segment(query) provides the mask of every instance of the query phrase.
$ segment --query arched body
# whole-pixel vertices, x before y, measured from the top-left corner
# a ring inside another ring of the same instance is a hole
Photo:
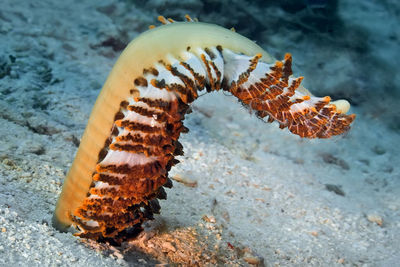
[[[160,211],[157,198],[165,198],[164,186],[172,186],[167,174],[170,168],[178,162],[173,157],[182,153],[182,148],[178,140],[180,133],[187,131],[182,122],[191,102],[197,98],[200,90],[225,90],[230,92],[246,106],[256,111],[260,118],[268,117],[269,121],[277,120],[282,128],[288,127],[290,131],[303,137],[329,137],[346,131],[355,116],[343,114],[350,108],[346,100],[331,104],[329,97],[317,98],[300,86],[301,78],[292,78],[290,55],[286,55],[284,62],[277,62],[260,47],[248,39],[234,32],[218,26],[199,22],[177,22],[151,29],[133,40],[122,53],[112,70],[100,93],[94,106],[74,161],[65,180],[53,219],[54,227],[64,231],[72,225],[78,228],[80,236],[96,238],[112,238],[123,241],[123,235],[140,231],[142,222]]]

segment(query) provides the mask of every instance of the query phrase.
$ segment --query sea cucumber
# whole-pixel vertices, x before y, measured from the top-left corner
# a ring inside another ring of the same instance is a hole
[[[180,133],[189,131],[182,123],[190,105],[204,88],[207,92],[222,90],[230,92],[245,106],[253,110],[259,118],[278,122],[281,128],[287,127],[292,133],[309,138],[327,138],[347,131],[356,115],[345,115],[349,107],[348,101],[342,100],[330,103],[330,97],[315,97],[300,85],[302,78],[293,78],[291,69],[292,57],[287,53],[283,61],[276,61],[260,47],[248,39],[230,30],[211,24],[196,22],[187,17],[188,22],[176,22],[160,17],[163,26],[153,28],[134,39],[122,53],[112,70],[94,106],[75,158],[65,180],[53,218],[53,225],[62,232],[73,226],[81,237],[120,242],[140,232],[144,221],[153,218],[153,214],[159,213],[160,207],[157,199],[166,199],[166,194],[163,187],[171,187],[172,183],[168,176],[168,170],[179,161],[174,156],[182,154],[182,146],[178,140]]]

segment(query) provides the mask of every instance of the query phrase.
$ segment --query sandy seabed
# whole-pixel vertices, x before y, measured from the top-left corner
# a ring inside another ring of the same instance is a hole
[[[364,90],[376,91],[383,96],[382,87],[387,87],[385,76],[373,77],[374,73],[387,72],[383,66],[372,73],[367,87],[359,66],[372,64],[372,57],[364,57],[362,62],[354,61],[353,46],[344,51],[333,46],[310,50],[316,43],[302,39],[295,45],[296,34],[276,33],[258,43],[277,58],[289,50],[293,53],[297,77],[304,74],[306,85],[315,95],[331,93],[351,77],[354,89],[346,94],[339,90],[341,96],[350,96],[356,105],[350,110],[358,116],[351,131],[343,136],[327,140],[305,140],[279,129],[276,124],[264,124],[238,104],[234,99],[219,92],[201,96],[193,105],[193,111],[184,122],[191,131],[180,138],[186,155],[179,157],[180,162],[169,174],[175,180],[173,189],[168,190],[168,200],[161,201],[161,214],[146,225],[146,231],[135,240],[118,247],[77,238],[69,233],[61,233],[51,227],[51,218],[64,177],[73,159],[92,106],[101,87],[124,45],[153,23],[158,14],[181,16],[186,13],[202,18],[206,3],[199,1],[188,1],[174,9],[168,9],[163,1],[104,1],[100,4],[89,1],[42,1],[4,0],[0,5],[0,266],[150,266],[174,263],[206,265],[327,266],[395,266],[400,260],[400,131],[385,116],[385,109],[396,109],[396,99],[375,98],[381,102],[373,105],[362,96]],[[339,14],[343,22],[356,24],[366,32],[374,32],[375,36],[368,39],[370,52],[381,57],[379,63],[389,62],[398,52],[389,53],[400,37],[385,30],[399,18],[384,5],[395,3],[390,1],[373,1],[359,6],[350,1],[341,1]],[[310,60],[327,57],[328,51],[336,51],[333,59],[323,67]],[[228,19],[215,14],[203,17],[209,22],[225,24]],[[398,74],[392,77],[395,83],[400,79]],[[261,15],[254,11],[254,19]],[[374,38],[383,38],[381,44]],[[322,93],[317,89],[323,83]]]

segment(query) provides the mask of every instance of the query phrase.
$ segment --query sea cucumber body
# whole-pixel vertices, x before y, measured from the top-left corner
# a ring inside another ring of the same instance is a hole
[[[347,102],[331,105],[329,97],[317,98],[300,86],[301,78],[292,78],[291,57],[288,53],[283,62],[276,62],[260,47],[248,39],[234,32],[218,26],[204,23],[190,22],[165,25],[145,32],[131,42],[118,59],[102,89],[94,106],[74,161],[66,177],[53,219],[54,227],[66,231],[71,225],[78,226],[79,236],[95,238],[115,238],[120,241],[130,234],[130,229],[140,231],[142,222],[160,211],[157,199],[164,199],[166,195],[162,187],[169,187],[168,171],[177,162],[173,156],[182,154],[182,147],[178,140],[180,133],[187,131],[182,122],[191,102],[198,98],[198,91],[228,90],[245,105],[255,111],[258,117],[278,122],[281,128],[287,127],[290,131],[303,137],[316,138],[326,138],[347,131],[355,116],[343,115]]]
[[[103,146],[105,141],[110,135],[110,130],[114,122],[114,115],[118,112],[121,102],[127,99],[133,86],[133,79],[142,75],[143,69],[151,67],[157,62],[161,60],[167,61],[166,55],[177,56],[189,47],[208,47],[220,45],[248,55],[263,54],[263,60],[271,62],[272,58],[260,47],[246,38],[234,32],[218,26],[204,23],[177,23],[164,25],[148,31],[133,40],[123,52],[114,66],[101,91],[92,110],[87,126],[82,137],[80,146],[70,169],[64,182],[62,192],[58,201],[54,222],[58,229],[66,229],[72,224],[71,213],[80,206],[87,194],[92,181],[92,176],[98,160],[98,155]]]

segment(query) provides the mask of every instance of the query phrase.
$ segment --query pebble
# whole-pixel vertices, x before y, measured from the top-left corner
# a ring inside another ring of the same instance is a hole
[[[139,260],[138,258],[138,262],[140,262],[142,264],[147,264],[147,261],[144,259],[140,258]]]
[[[173,176],[172,179],[189,187],[197,187],[197,181],[189,179],[190,178],[184,177],[182,176],[178,174],[178,175]]]
[[[368,216],[367,214],[367,219],[371,222],[373,222],[379,225],[380,226],[382,226],[383,222],[383,221],[382,217],[376,214],[369,214]]]
[[[339,258],[337,262],[340,264],[344,264],[345,261],[344,258],[340,258],[340,260]]]
[[[216,220],[214,216],[211,216],[203,215],[202,219],[207,222],[212,223],[216,223]]]
[[[176,250],[176,248],[169,242],[164,242],[162,245],[163,250],[168,251],[170,251],[175,252]]]
[[[254,256],[247,256],[242,259],[248,263],[248,264],[255,265],[260,265],[262,261],[262,259],[258,257]]]
[[[10,77],[14,79],[18,79],[19,78],[19,74],[14,70],[11,70],[10,73]]]
[[[318,236],[318,232],[317,231],[313,231],[309,233],[313,236],[316,237]]]

